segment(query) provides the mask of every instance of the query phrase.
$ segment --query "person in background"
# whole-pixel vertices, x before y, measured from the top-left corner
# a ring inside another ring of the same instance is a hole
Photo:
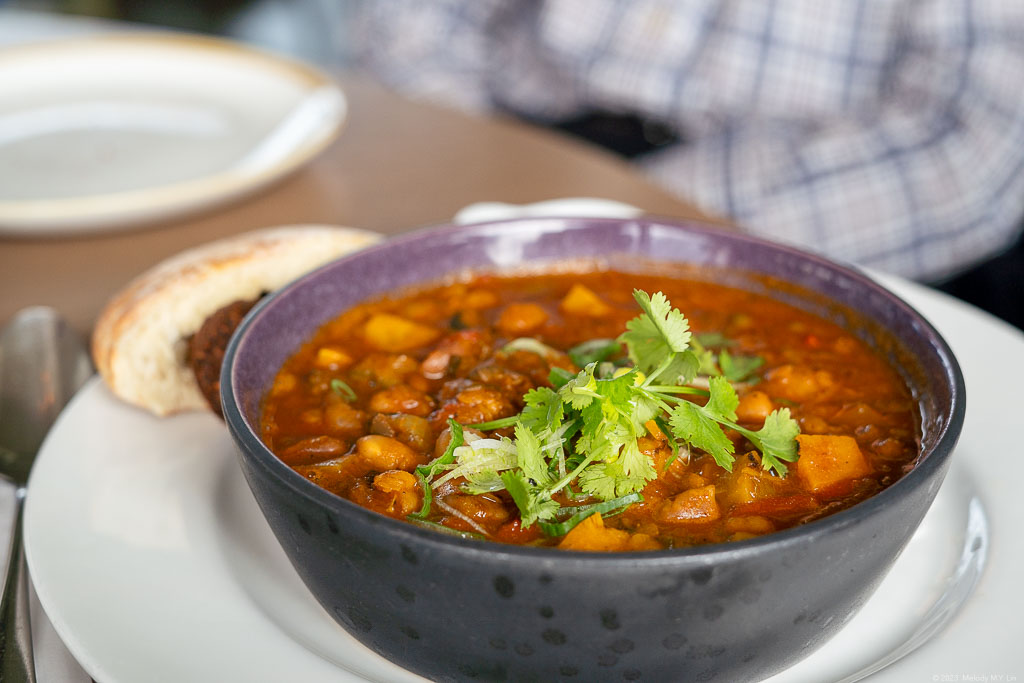
[[[829,256],[930,283],[943,282],[1001,253],[1012,260],[993,284],[995,301],[1024,324],[1024,250],[1007,251],[1020,234],[1024,198],[1024,3],[999,0],[406,0],[363,0],[350,7],[348,41],[356,66],[403,93],[476,112],[501,112],[580,134],[628,154],[656,181],[707,211],[728,217],[752,232],[822,252]]]

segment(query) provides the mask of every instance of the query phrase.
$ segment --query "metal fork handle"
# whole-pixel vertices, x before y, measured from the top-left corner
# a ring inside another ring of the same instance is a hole
[[[26,489],[20,486],[15,493],[16,506],[9,558],[0,605],[0,683],[36,683],[34,663],[28,593],[28,574],[22,537],[24,505]]]

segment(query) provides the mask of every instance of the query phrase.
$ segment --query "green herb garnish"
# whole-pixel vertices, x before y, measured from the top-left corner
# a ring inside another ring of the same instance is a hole
[[[601,514],[606,517],[621,513],[631,504],[643,501],[643,496],[639,493],[634,492],[625,496],[595,504],[571,507],[563,507],[560,512],[576,511],[563,521],[554,523],[540,522],[539,524],[543,532],[550,537],[556,537],[564,535],[592,514]]]
[[[330,385],[330,389],[337,394],[343,399],[348,402],[356,401],[358,397],[356,393],[347,383],[340,379],[336,378],[331,380]]]
[[[415,475],[421,486],[423,494],[423,502],[420,510],[407,515],[412,518],[425,519],[430,513],[432,497],[431,479],[435,476],[454,460],[454,450],[464,444],[464,434],[462,426],[450,417],[448,423],[450,427],[451,439],[448,446],[443,454],[427,465],[416,468]]]
[[[456,423],[451,420],[453,439],[446,454],[418,470],[426,501],[416,517],[423,519],[428,512],[432,487],[458,477],[466,479],[462,489],[470,494],[506,490],[519,509],[524,528],[537,522],[545,535],[561,536],[592,513],[609,514],[641,499],[640,491],[657,476],[652,459],[640,450],[638,439],[648,433],[647,424],[653,420],[667,437],[673,452],[672,459],[696,449],[707,453],[723,468],[732,471],[735,447],[724,428],[739,432],[761,452],[762,468],[782,476],[797,455],[795,438],[800,429],[787,408],[772,411],[759,431],[750,430],[736,424],[737,393],[730,382],[745,380],[764,362],[760,359],[716,353],[693,338],[687,320],[660,291],[652,296],[637,289],[633,294],[642,311],[616,340],[595,340],[573,347],[568,355],[581,369],[576,375],[555,366],[550,372],[551,387],[533,389],[524,396],[525,409],[518,415],[472,426],[489,431],[514,426],[515,438],[464,439],[461,430],[455,439]],[[505,350],[527,350],[546,356],[549,348],[537,340],[512,341]],[[633,367],[618,367],[607,360],[621,353],[623,345]],[[591,505],[564,505],[559,501],[589,498],[601,501]],[[704,340],[723,346],[730,345],[721,335]],[[699,375],[706,377],[707,389],[693,385]],[[699,403],[684,397],[706,399]]]
[[[594,339],[582,343],[568,350],[567,354],[574,364],[579,367],[584,367],[590,363],[605,361],[620,353],[622,349],[618,341],[611,339]]]

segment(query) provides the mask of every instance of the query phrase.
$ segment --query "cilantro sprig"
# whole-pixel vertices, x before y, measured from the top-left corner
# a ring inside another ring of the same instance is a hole
[[[758,431],[737,425],[738,394],[730,382],[748,381],[763,361],[758,358],[731,355],[723,348],[717,355],[708,347],[732,345],[722,336],[695,339],[685,318],[660,291],[652,295],[635,289],[634,297],[642,312],[616,340],[598,339],[569,349],[568,355],[583,368],[576,374],[552,367],[549,387],[534,388],[523,397],[525,407],[518,415],[472,426],[483,431],[514,427],[514,439],[470,439],[455,420],[449,420],[453,440],[443,455],[416,471],[424,493],[424,506],[411,517],[422,522],[429,515],[432,487],[462,476],[464,490],[472,494],[505,490],[517,505],[524,528],[536,522],[549,537],[563,535],[590,513],[612,513],[642,499],[640,491],[657,476],[652,458],[640,450],[638,439],[646,435],[651,420],[668,439],[674,457],[697,450],[709,454],[719,466],[731,471],[735,458],[735,443],[726,430],[740,434],[760,452],[762,469],[784,477],[787,463],[797,460],[796,436],[800,431],[788,408],[772,411]],[[549,355],[550,348],[536,340],[515,340],[507,349]],[[584,506],[559,502],[581,498],[601,501]],[[608,360],[620,356],[623,346],[632,367]],[[695,385],[698,375],[706,376],[706,389]]]

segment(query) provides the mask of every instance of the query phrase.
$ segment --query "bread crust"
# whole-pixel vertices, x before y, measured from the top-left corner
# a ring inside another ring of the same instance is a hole
[[[195,247],[164,260],[138,276],[108,302],[99,317],[92,336],[92,353],[95,366],[111,391],[122,399],[159,415],[209,409],[185,360],[186,341],[212,313],[227,304],[241,299],[253,300],[338,257],[381,241],[377,233],[347,227],[304,225],[255,230]]]

